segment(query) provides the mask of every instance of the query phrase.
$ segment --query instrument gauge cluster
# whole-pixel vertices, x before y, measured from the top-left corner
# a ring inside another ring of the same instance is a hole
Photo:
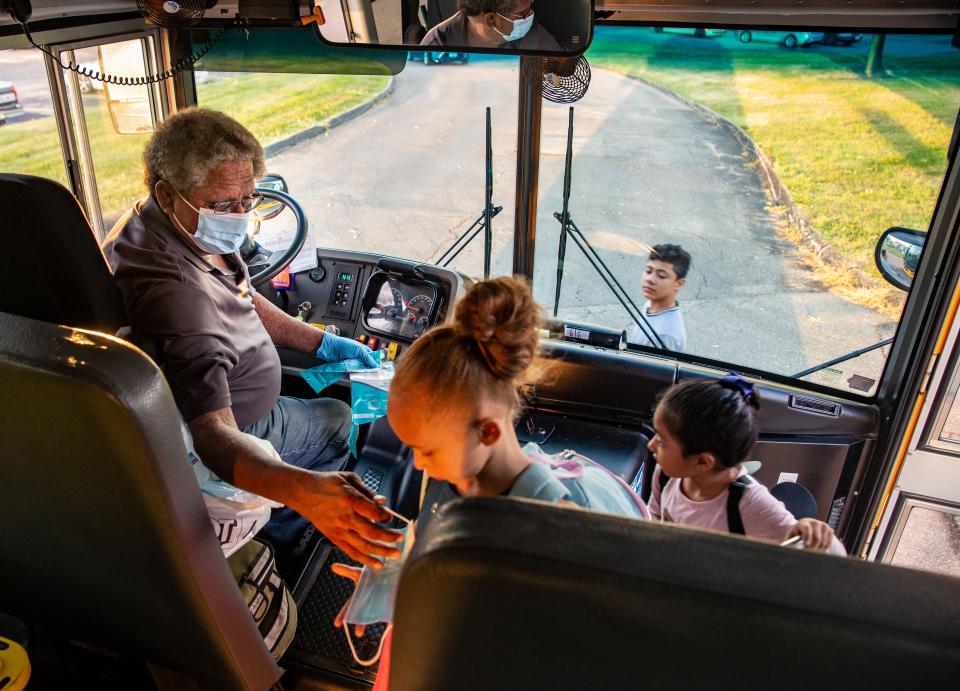
[[[429,328],[437,318],[437,303],[439,291],[436,285],[431,282],[383,272],[372,276],[364,294],[364,324],[370,331],[410,341],[414,340]]]

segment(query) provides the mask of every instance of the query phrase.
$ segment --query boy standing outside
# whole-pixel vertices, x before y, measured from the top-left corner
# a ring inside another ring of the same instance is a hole
[[[652,248],[642,280],[642,290],[646,300],[643,307],[643,311],[650,325],[660,338],[666,349],[677,352],[684,352],[686,344],[686,334],[682,316],[676,296],[685,283],[685,279],[691,263],[691,255],[680,246],[673,244],[658,244]],[[629,344],[654,347],[656,345],[638,325],[632,324],[627,329]]]

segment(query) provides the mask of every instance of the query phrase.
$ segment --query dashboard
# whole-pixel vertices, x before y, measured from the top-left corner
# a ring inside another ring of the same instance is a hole
[[[368,253],[329,249],[317,249],[317,268],[294,274],[287,287],[278,288],[269,283],[260,287],[259,292],[287,313],[321,329],[334,330],[342,336],[355,339],[377,350],[384,350],[391,359],[399,357],[410,344],[432,326],[443,323],[451,313],[450,307],[468,286],[463,275],[449,269]],[[278,346],[284,371],[289,375],[317,363],[312,356]]]

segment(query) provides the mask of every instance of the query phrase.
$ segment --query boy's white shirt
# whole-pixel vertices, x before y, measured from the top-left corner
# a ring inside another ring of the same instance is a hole
[[[679,302],[676,302],[675,306],[659,312],[649,312],[651,301],[646,301],[643,306],[643,312],[651,326],[660,338],[667,349],[677,352],[684,352],[686,347],[686,333]],[[627,329],[627,342],[631,344],[654,347],[655,345],[638,325],[632,323]]]

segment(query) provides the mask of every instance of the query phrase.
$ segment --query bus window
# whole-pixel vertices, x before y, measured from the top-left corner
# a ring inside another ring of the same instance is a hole
[[[49,178],[64,185],[68,184],[59,134],[51,100],[43,54],[31,48],[0,51],[0,124],[0,160],[7,171]]]
[[[143,149],[151,133],[156,107],[155,88],[150,86],[119,86],[71,72],[64,72],[69,106],[74,135],[79,144],[81,166],[88,212],[95,230],[103,237],[135,200],[144,194],[141,174]],[[113,43],[78,48],[62,52],[89,72],[142,78],[148,72],[147,61],[152,50],[152,38],[136,38]]]
[[[660,349],[647,337],[580,249],[580,237],[590,244],[639,309],[647,309],[664,332],[665,348],[728,364],[788,376],[859,395],[875,393],[907,294],[883,282],[873,263],[875,241],[891,225],[927,230],[946,169],[947,151],[960,99],[960,53],[950,45],[950,36],[887,36],[884,79],[863,78],[871,37],[848,45],[824,45],[821,35],[806,33],[811,44],[794,50],[780,42],[745,41],[733,30],[688,35],[645,28],[598,27],[587,57],[594,73],[588,92],[574,108],[572,182],[568,208],[574,224],[562,250],[561,225],[553,214],[561,212],[568,108],[544,107],[535,286],[536,297],[561,320],[626,329],[629,342]],[[684,285],[644,286],[652,246],[678,244],[693,257]],[[830,364],[837,357],[880,344],[866,354]]]
[[[486,107],[491,108],[493,163],[493,204],[505,210],[493,219],[492,275],[511,273],[516,164],[517,58],[507,57],[412,53],[405,69],[397,77],[207,72],[197,82],[198,105],[226,111],[249,128],[265,147],[267,170],[285,177],[291,193],[304,207],[318,246],[375,252],[416,261],[439,263],[445,252],[480,218],[484,207]],[[473,276],[483,276],[483,236],[481,232],[449,266]]]

